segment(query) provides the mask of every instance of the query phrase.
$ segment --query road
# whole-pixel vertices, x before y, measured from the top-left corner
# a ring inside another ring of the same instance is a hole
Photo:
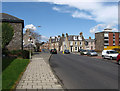
[[[118,65],[115,63],[104,61],[104,59],[98,59],[85,56],[83,56],[72,54],[63,54],[59,53],[57,54],[53,54],[50,60],[50,63],[52,68],[55,72],[55,73],[59,78],[67,89],[118,89]]]

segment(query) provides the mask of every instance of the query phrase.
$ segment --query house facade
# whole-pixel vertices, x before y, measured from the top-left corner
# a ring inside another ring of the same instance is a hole
[[[57,49],[55,50],[60,51],[60,46],[61,48],[60,41],[61,37],[59,36],[55,37],[57,36],[53,37],[50,37],[49,42],[49,49]]]
[[[67,49],[68,50],[71,52],[78,52],[79,49],[84,49],[85,48],[85,44],[84,39],[82,32],[78,35],[68,35],[68,33],[65,34],[67,35],[63,34],[62,35],[61,37],[60,35],[56,37],[50,37],[49,42],[49,49],[54,49],[54,48],[58,51],[63,51]]]
[[[64,51],[66,49],[70,51],[71,52],[78,52],[80,48],[81,49],[84,49],[85,48],[84,39],[82,32],[78,35],[68,35],[66,32],[66,36],[65,39],[61,42],[63,42],[62,45],[62,51]]]
[[[90,39],[85,39],[85,48],[83,49],[88,50],[95,50],[95,39],[91,39],[91,37],[88,38]]]
[[[0,13],[0,16],[2,16],[0,20],[0,23],[8,23],[12,26],[14,30],[14,34],[12,39],[8,45],[7,44],[7,49],[10,50],[22,50],[23,48],[23,32],[24,24],[24,20],[18,18],[14,16],[4,13]]]

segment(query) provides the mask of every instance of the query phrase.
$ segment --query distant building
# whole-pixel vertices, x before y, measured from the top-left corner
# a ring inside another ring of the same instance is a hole
[[[103,30],[105,31],[101,32],[95,33],[95,42],[96,48],[94,48],[98,51],[101,51],[105,49],[110,49],[119,48],[120,46],[120,32],[112,32],[112,29],[107,29],[109,28],[105,29]]]
[[[66,32],[66,37],[63,33],[61,37],[60,35],[57,37],[50,37],[49,42],[49,49],[54,49],[54,48],[58,51],[64,51],[66,49],[70,51],[71,52],[78,52],[79,49],[84,49],[85,47],[84,38],[82,32],[78,35],[68,35]]]
[[[85,48],[83,49],[88,50],[95,50],[95,39],[91,39],[91,37],[88,38],[90,39],[85,39]]]
[[[55,50],[60,51],[60,38],[62,37],[58,36],[59,37],[54,36],[56,37],[50,37],[49,42],[49,49],[57,49]]]
[[[14,16],[4,13],[0,13],[0,16],[2,16],[0,20],[0,23],[11,23],[9,24],[13,27],[14,31],[14,34],[12,39],[8,45],[7,44],[7,49],[10,50],[22,50],[23,48],[23,32],[24,24],[24,20],[18,18]]]
[[[62,51],[64,51],[66,49],[70,51],[71,52],[78,52],[80,48],[81,49],[84,49],[85,47],[84,38],[82,32],[78,35],[68,35],[66,32],[66,36],[62,42],[63,42],[62,45]]]
[[[41,45],[41,49],[48,49],[49,51],[49,42],[47,40],[47,42]]]
[[[29,29],[28,28],[23,36],[23,46],[24,50],[30,50],[31,47],[33,51],[36,47],[36,40],[30,33]]]

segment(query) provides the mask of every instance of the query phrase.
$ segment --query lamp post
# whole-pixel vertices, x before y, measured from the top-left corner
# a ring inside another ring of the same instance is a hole
[[[31,54],[32,50],[32,41],[33,41],[31,37],[29,37],[30,46],[29,55],[30,60],[32,58],[31,56],[32,52]]]

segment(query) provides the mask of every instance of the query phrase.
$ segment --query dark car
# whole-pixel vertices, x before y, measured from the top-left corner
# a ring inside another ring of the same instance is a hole
[[[69,50],[64,50],[65,55],[66,54],[70,54]]]
[[[84,49],[79,49],[78,52],[82,52],[83,50]]]
[[[120,52],[117,57],[117,61],[120,66]]]
[[[52,54],[57,54],[57,50],[55,49],[51,49],[50,52]]]

